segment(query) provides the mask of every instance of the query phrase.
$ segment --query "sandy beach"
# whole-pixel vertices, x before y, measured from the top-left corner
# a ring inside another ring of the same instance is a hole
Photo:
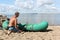
[[[49,26],[47,30],[44,32],[27,32],[17,33],[13,33],[9,35],[9,36],[5,34],[1,29],[0,32],[0,40],[60,40],[60,26]]]

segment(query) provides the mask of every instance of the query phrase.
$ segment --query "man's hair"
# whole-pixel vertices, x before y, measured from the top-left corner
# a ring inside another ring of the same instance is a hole
[[[15,15],[19,14],[19,12],[15,12]]]

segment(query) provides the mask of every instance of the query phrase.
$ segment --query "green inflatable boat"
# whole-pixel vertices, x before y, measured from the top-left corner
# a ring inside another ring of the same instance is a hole
[[[17,24],[19,29],[23,30],[34,31],[46,30],[48,27],[48,22],[44,21],[38,24]],[[6,29],[8,25],[8,22],[4,22],[2,26],[3,26],[4,29]]]
[[[26,30],[32,31],[36,31],[45,30],[48,28],[48,22],[44,21],[38,24],[28,24],[25,26]]]

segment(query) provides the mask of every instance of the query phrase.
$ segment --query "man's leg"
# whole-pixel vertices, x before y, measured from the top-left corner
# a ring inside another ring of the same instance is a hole
[[[22,31],[14,27],[13,31],[14,29],[14,32],[20,32],[18,33],[22,32]]]
[[[8,34],[9,35],[12,33],[14,28],[13,27],[9,27]]]

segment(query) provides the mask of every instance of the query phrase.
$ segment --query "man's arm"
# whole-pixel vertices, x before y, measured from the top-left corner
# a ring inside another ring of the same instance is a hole
[[[15,28],[17,28],[17,19],[15,19]]]

